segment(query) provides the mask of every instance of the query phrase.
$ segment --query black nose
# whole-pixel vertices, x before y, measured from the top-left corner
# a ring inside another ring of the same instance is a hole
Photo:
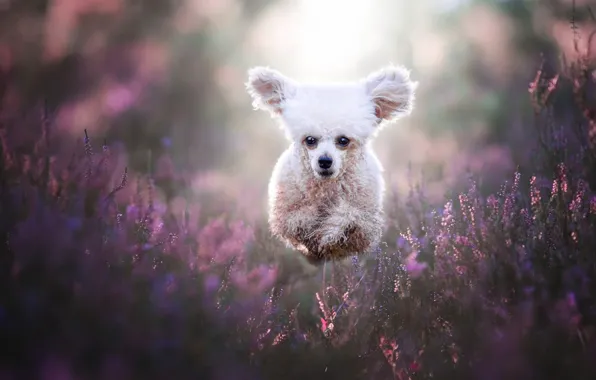
[[[329,169],[332,165],[333,162],[331,158],[327,156],[323,156],[319,158],[318,163],[320,168],[325,169]]]

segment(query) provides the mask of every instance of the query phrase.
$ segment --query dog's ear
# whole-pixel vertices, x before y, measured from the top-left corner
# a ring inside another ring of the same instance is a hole
[[[253,100],[253,106],[257,109],[267,110],[274,115],[278,115],[282,113],[284,102],[294,94],[296,90],[296,84],[291,79],[286,77],[277,71],[266,67],[254,67],[248,71],[248,80],[246,87]]]
[[[367,76],[365,80],[366,90],[375,105],[375,114],[379,121],[387,120],[390,121],[409,114],[413,108],[415,93],[418,83],[410,80],[410,74],[408,70],[401,66],[390,66],[374,72]]]

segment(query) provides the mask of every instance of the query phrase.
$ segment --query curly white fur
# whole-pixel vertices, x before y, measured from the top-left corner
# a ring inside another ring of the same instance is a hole
[[[340,258],[366,252],[379,243],[384,222],[382,206],[384,190],[383,169],[371,147],[371,140],[384,125],[412,112],[417,83],[410,80],[409,70],[398,66],[390,66],[371,74],[361,81],[342,84],[303,84],[286,77],[278,71],[263,67],[249,69],[247,87],[255,108],[269,111],[273,117],[279,118],[287,136],[293,142],[279,159],[273,171],[269,186],[269,222],[272,233],[314,261]],[[331,161],[330,168],[323,170],[318,162],[323,156]],[[317,144],[307,144],[307,137],[312,137]],[[342,138],[347,139],[348,145],[340,144]]]

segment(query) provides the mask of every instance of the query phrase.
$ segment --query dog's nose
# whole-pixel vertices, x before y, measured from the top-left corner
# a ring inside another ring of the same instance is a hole
[[[318,163],[320,168],[325,169],[329,169],[332,165],[333,162],[331,158],[327,156],[323,156],[319,158]]]

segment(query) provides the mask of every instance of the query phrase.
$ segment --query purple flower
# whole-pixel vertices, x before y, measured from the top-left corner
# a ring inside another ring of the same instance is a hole
[[[404,249],[406,248],[408,244],[407,240],[403,236],[399,236],[397,239],[396,244],[398,249]]]
[[[205,289],[208,293],[213,292],[217,290],[220,284],[220,277],[214,274],[209,274],[205,277],[204,281],[204,285]]]
[[[172,143],[172,142],[171,138],[167,137],[163,137],[161,140],[162,145],[167,148],[171,147]]]
[[[427,263],[423,262],[417,262],[417,252],[412,252],[406,259],[405,265],[408,273],[412,278],[417,278],[421,276],[427,267]]]
[[[82,225],[82,221],[81,218],[73,217],[71,217],[67,219],[66,223],[70,231],[77,231],[81,229]]]

